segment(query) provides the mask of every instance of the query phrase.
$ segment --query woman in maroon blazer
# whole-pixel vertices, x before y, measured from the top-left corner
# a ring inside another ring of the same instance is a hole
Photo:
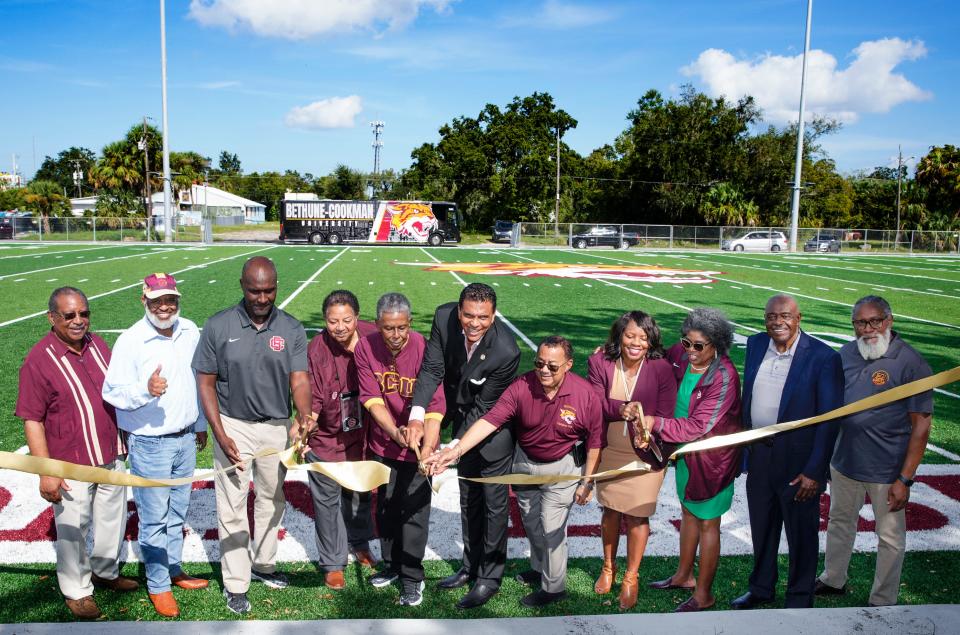
[[[627,525],[627,562],[620,595],[620,610],[630,609],[636,604],[638,591],[638,571],[650,532],[649,517],[654,513],[658,494],[664,478],[666,464],[657,458],[650,449],[637,450],[633,442],[637,429],[625,420],[624,411],[636,412],[638,402],[645,414],[671,417],[675,407],[677,386],[670,364],[665,360],[659,330],[653,318],[641,311],[632,311],[624,314],[613,323],[608,339],[603,348],[588,359],[589,378],[601,397],[606,428],[599,470],[617,469],[638,459],[651,465],[652,472],[624,476],[597,482],[597,500],[603,508],[601,527],[604,561],[595,589],[596,594],[609,593],[616,576],[616,559],[622,517]],[[670,448],[660,453],[665,457],[671,452]]]

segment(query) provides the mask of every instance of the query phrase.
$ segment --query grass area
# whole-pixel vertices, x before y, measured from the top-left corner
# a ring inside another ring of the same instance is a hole
[[[323,586],[323,574],[308,562],[280,566],[292,583],[286,590],[273,590],[254,582],[248,593],[254,609],[243,617],[230,613],[224,606],[219,564],[188,564],[188,573],[211,580],[210,588],[199,591],[173,590],[184,620],[279,620],[425,618],[440,619],[557,616],[584,614],[618,614],[619,579],[609,595],[596,596],[592,588],[601,564],[599,559],[575,558],[569,561],[567,588],[570,597],[551,606],[531,610],[519,604],[519,599],[531,590],[513,578],[529,566],[526,560],[509,560],[501,591],[487,605],[470,611],[457,610],[454,605],[467,589],[446,592],[435,588],[436,581],[452,572],[459,562],[425,561],[427,584],[423,604],[417,607],[400,607],[397,585],[378,590],[365,583],[366,570],[352,563],[346,573],[347,588],[333,592]],[[0,623],[47,622],[74,621],[59,594],[53,565],[0,565]],[[960,578],[953,567],[958,552],[915,552],[908,555],[902,573],[900,604],[935,604],[955,602]],[[657,591],[646,588],[645,583],[672,575],[678,559],[671,557],[647,557],[640,570],[641,589],[634,613],[670,612],[689,595],[682,591]],[[119,621],[160,621],[143,589],[125,594],[97,589],[95,599],[108,619]],[[867,605],[876,559],[874,554],[854,553],[850,566],[850,592],[844,596],[817,598],[816,607],[851,607]],[[753,558],[746,556],[730,556],[722,558],[714,588],[716,603],[714,610],[727,609],[730,601],[746,591]],[[787,573],[787,558],[780,556],[777,601],[769,607],[781,609]],[[145,585],[143,566],[128,564],[122,574],[136,577]]]

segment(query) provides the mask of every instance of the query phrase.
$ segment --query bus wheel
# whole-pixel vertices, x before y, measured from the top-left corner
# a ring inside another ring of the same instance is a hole
[[[323,243],[323,236],[319,233],[314,233],[310,234],[309,238],[309,242],[315,245],[319,245]]]
[[[338,233],[334,232],[327,235],[327,242],[331,245],[337,245],[341,244],[342,240],[341,236]]]
[[[443,238],[439,233],[430,234],[427,241],[429,245],[434,247],[439,246],[443,243]]]

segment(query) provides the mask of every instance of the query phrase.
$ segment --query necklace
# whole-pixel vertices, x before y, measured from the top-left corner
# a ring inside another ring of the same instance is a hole
[[[698,367],[694,365],[692,363],[688,365],[692,370],[698,373],[705,371],[710,365],[709,363],[706,365],[702,367]]]
[[[637,381],[642,370],[645,360],[645,356],[640,363],[636,374],[633,379],[632,384],[628,385],[626,377],[626,371],[623,364],[622,358],[618,359],[620,376],[624,392],[625,401],[629,403]],[[624,437],[628,436],[628,425],[626,421],[624,421],[623,433]]]

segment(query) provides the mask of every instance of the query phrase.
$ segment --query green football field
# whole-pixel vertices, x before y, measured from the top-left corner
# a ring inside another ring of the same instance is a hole
[[[743,338],[762,329],[765,300],[775,293],[790,293],[799,300],[804,330],[837,346],[851,338],[850,307],[857,298],[869,294],[883,295],[893,306],[896,330],[924,355],[936,373],[960,365],[960,258],[886,255],[746,254],[597,249],[513,250],[496,248],[330,247],[258,245],[200,246],[0,244],[0,287],[7,299],[0,307],[0,329],[7,344],[0,349],[0,450],[15,451],[24,445],[22,423],[13,416],[19,367],[27,351],[48,329],[46,303],[51,290],[64,285],[80,287],[90,298],[91,327],[109,342],[141,316],[140,281],[155,270],[174,274],[183,293],[182,314],[201,325],[208,316],[240,299],[239,276],[243,260],[256,254],[273,258],[279,270],[278,305],[303,321],[310,337],[322,326],[321,301],[330,290],[347,287],[360,297],[361,317],[372,320],[376,299],[388,290],[406,293],[413,306],[415,328],[427,336],[434,307],[456,299],[464,282],[486,282],[498,290],[500,316],[515,330],[523,355],[521,370],[532,368],[534,344],[547,335],[562,334],[574,343],[576,372],[585,373],[587,356],[605,340],[611,322],[625,310],[641,309],[656,317],[668,346],[678,340],[680,324],[689,308],[708,305],[723,310],[737,326],[738,342],[730,355],[740,369],[744,359]],[[359,571],[351,570],[346,591],[332,594],[322,587],[322,576],[308,563],[287,563],[280,567],[299,576],[290,593],[272,593],[255,584],[250,593],[256,607],[249,619],[307,619],[333,617],[483,617],[617,612],[616,594],[600,599],[592,595],[592,582],[601,564],[597,559],[571,561],[569,585],[571,599],[539,612],[521,609],[516,602],[526,591],[517,583],[505,580],[503,592],[479,612],[460,614],[452,606],[457,594],[428,593],[422,606],[409,610],[378,598],[361,581]],[[52,564],[0,564],[0,622],[69,620],[69,615],[59,598]],[[901,600],[910,603],[955,602],[959,581],[950,564],[958,552],[926,552],[908,556]],[[960,385],[952,384],[937,392],[928,464],[960,464]],[[725,555],[716,589],[719,608],[744,591],[751,558]],[[112,619],[155,619],[144,591],[124,597],[98,592],[97,600]],[[854,594],[817,603],[820,607],[865,605],[875,555],[855,554],[851,573],[862,578]],[[220,599],[176,591],[186,619],[231,619]],[[685,596],[675,593],[653,594],[643,591],[636,611],[669,611]],[[641,571],[641,581],[668,576],[677,560],[671,557],[647,557]],[[458,563],[440,560],[427,563],[428,578],[449,574]],[[219,590],[219,565],[193,565],[190,571],[213,579],[212,589]],[[142,567],[130,563],[124,572],[142,576]],[[525,562],[511,560],[508,571],[522,571]],[[200,458],[203,466],[212,465],[209,447]],[[681,280],[699,277],[709,278],[706,284]]]

